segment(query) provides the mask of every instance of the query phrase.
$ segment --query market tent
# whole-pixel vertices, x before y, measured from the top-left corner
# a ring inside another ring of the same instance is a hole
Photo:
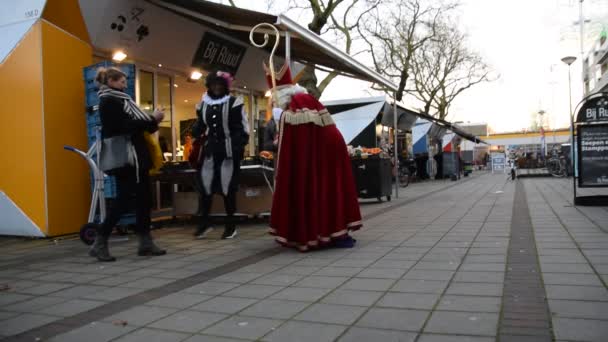
[[[383,76],[367,67],[363,64],[324,40],[314,33],[301,26],[283,14],[277,16],[200,0],[145,0],[149,2],[195,21],[208,25],[212,25],[215,30],[226,33],[243,43],[250,44],[249,38],[250,30],[258,24],[263,23],[273,24],[281,31],[283,36],[290,39],[281,39],[277,54],[289,60],[297,61],[303,64],[314,64],[320,69],[333,70],[343,75],[383,85],[396,92],[397,86]],[[263,33],[254,36],[258,42],[263,41]],[[269,43],[268,50],[272,49]]]
[[[428,153],[428,147],[427,134],[433,124],[429,121],[424,119],[419,119],[415,124],[412,130],[413,154]]]

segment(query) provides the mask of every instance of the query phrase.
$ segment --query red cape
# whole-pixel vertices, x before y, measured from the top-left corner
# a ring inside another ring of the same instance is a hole
[[[349,156],[345,142],[326,109],[313,97],[307,94],[295,94],[291,102],[290,106],[281,116],[279,132],[279,149],[275,173],[275,191],[273,197],[270,227],[271,234],[275,235],[277,242],[304,251],[330,244],[332,239],[343,237],[350,231],[359,229],[362,224],[357,194]]]

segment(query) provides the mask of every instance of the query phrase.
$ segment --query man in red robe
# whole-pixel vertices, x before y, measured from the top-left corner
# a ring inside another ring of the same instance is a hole
[[[346,145],[330,114],[318,100],[306,93],[305,89],[293,84],[289,68],[286,64],[277,75],[273,98],[276,106],[284,110],[280,118],[279,127],[278,156],[275,165],[275,186],[270,223],[270,232],[280,244],[296,248],[301,251],[324,247],[353,247],[356,241],[349,235],[350,231],[358,230],[362,224],[357,194],[349,156]]]

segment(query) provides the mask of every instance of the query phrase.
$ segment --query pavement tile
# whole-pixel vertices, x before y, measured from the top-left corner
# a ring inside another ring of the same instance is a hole
[[[505,272],[476,272],[462,271],[458,271],[455,276],[453,280],[456,282],[471,282],[500,283],[504,283]]]
[[[58,304],[47,307],[45,309],[39,310],[39,313],[44,314],[59,316],[65,317],[74,315],[91,310],[98,307],[106,304],[106,302],[86,300],[80,299],[74,299]]]
[[[78,285],[72,287],[55,292],[51,295],[53,296],[65,298],[82,298],[88,295],[98,293],[111,288],[105,286],[85,285]]]
[[[494,338],[486,337],[464,336],[451,336],[447,335],[427,334],[421,334],[417,342],[494,342],[495,340]],[[518,338],[522,338],[519,335]],[[519,340],[521,342],[525,342],[523,341]]]
[[[573,285],[596,286],[604,286],[600,280],[596,274],[582,274],[560,273],[547,273],[543,272],[542,276],[544,284],[555,285]]]
[[[370,278],[383,279],[381,278],[390,279],[398,279],[402,277],[406,273],[406,269],[394,268],[375,268],[371,267],[366,269],[357,275],[358,278]]]
[[[1,307],[3,310],[20,312],[24,312],[37,313],[41,309],[63,302],[67,301],[67,299],[55,297],[42,296],[40,297],[36,297],[32,299]]]
[[[330,289],[313,288],[297,287],[289,287],[273,295],[270,299],[287,300],[313,302],[317,301],[331,291]]]
[[[148,305],[173,308],[182,309],[188,308],[192,306],[207,300],[212,297],[208,295],[194,294],[181,292],[177,292],[157,299],[149,302],[146,304]]]
[[[608,302],[577,301],[565,300],[549,300],[549,307],[554,317],[565,318],[578,318],[597,319],[608,320]]]
[[[220,282],[246,283],[251,281],[263,275],[260,273],[237,272],[239,271],[235,272],[232,272],[221,276],[213,279],[215,280],[213,281]]]
[[[547,285],[546,286],[547,298],[550,299],[578,300],[601,301],[608,301],[608,290],[604,287],[578,286]]]
[[[144,326],[175,313],[178,309],[143,305],[141,306],[137,306],[121,312],[102,319],[106,322],[127,321],[128,325],[140,326]]]
[[[426,293],[442,293],[448,285],[448,281],[423,280],[411,279],[404,279],[396,282],[390,290],[390,291],[401,292]]]
[[[236,313],[253,304],[259,301],[256,299],[239,298],[218,296],[190,308],[192,310],[232,314]]]
[[[584,341],[588,341],[601,342],[606,341],[606,337],[608,336],[608,322],[600,320],[588,320],[564,318],[555,318],[553,321],[553,329],[556,339],[561,340]]]
[[[423,270],[413,269],[406,273],[403,279],[407,279],[430,280],[441,280],[446,281],[451,279],[454,272],[445,270]]]
[[[254,341],[252,340],[234,339],[214,336],[204,335],[195,335],[182,342],[235,342]]]
[[[484,296],[502,296],[503,286],[502,284],[492,283],[465,283],[453,282],[448,288],[446,293],[450,295],[461,295]]]
[[[374,304],[383,294],[383,292],[369,291],[364,291],[346,290],[338,289],[331,293],[321,300],[321,302],[331,304],[349,305],[360,306],[370,306]]]
[[[359,342],[366,341],[389,342],[414,342],[417,335],[416,333],[407,332],[403,331],[385,330],[357,327],[352,327],[337,341],[342,342]]]
[[[353,278],[340,287],[341,289],[352,290],[380,291],[386,291],[392,286],[395,281],[392,279],[382,279],[360,278]]]
[[[337,267],[367,267],[374,263],[377,259],[342,259],[330,264],[330,266]]]
[[[3,321],[16,316],[20,315],[22,313],[16,312],[0,311],[0,321]]]
[[[104,290],[97,292],[89,293],[80,297],[93,300],[110,301],[115,301],[145,291],[145,289],[136,288],[116,287],[111,287]]]
[[[54,292],[74,286],[73,284],[61,283],[52,283],[44,283],[37,286],[27,288],[19,291],[21,293],[29,294],[34,295],[45,295],[50,294]]]
[[[421,261],[415,265],[413,269],[414,271],[421,270],[435,270],[454,271],[459,268],[459,263],[454,261],[445,261],[439,262],[435,261],[433,262],[425,261]]]
[[[129,333],[114,341],[119,342],[147,342],[151,341],[158,342],[178,342],[182,341],[190,336],[190,334],[172,332],[155,329],[143,328],[130,333]]]
[[[370,269],[374,268],[400,269],[405,270],[410,269],[415,263],[415,261],[399,260],[392,259],[386,258],[382,258],[384,259],[381,259],[369,266]]]
[[[465,271],[476,271],[485,272],[489,271],[494,272],[504,272],[506,267],[505,263],[475,263],[465,262],[460,269],[460,270]]]
[[[161,287],[175,281],[174,279],[170,279],[151,277],[144,277],[131,282],[125,283],[120,286],[123,287],[134,288],[141,289],[151,289]]]
[[[184,290],[183,292],[208,295],[219,295],[239,286],[239,284],[235,283],[231,283],[211,281],[208,281],[203,283],[193,286]]]
[[[99,280],[95,281],[95,285],[110,286],[116,286],[135,281],[136,280],[142,278],[142,276],[140,276],[128,274],[129,275],[120,275],[107,277]]]
[[[196,333],[227,317],[227,315],[196,311],[186,310],[188,311],[181,311],[159,320],[147,326],[154,328],[191,333]]]
[[[0,325],[0,336],[10,336],[14,335],[39,327],[60,319],[59,317],[46,315],[34,314],[30,313],[26,313],[2,321]]]
[[[318,276],[309,276],[302,279],[294,285],[300,287],[304,287],[323,288],[332,289],[336,288],[342,284],[350,278],[346,277],[340,277]]]
[[[281,300],[265,299],[249,307],[241,312],[240,314],[246,316],[250,316],[266,318],[281,319],[289,319],[311,304],[306,302],[289,301]]]
[[[252,281],[251,284],[267,285],[284,286],[288,286],[298,281],[304,277],[300,275],[286,274],[274,273],[270,273],[270,274],[263,276]]]
[[[439,298],[439,294],[431,294],[409,293],[400,293],[390,292],[385,294],[382,298],[375,306],[381,307],[411,309],[431,310]]]
[[[349,325],[353,324],[367,309],[367,307],[340,305],[318,303],[311,306],[301,313],[297,315],[294,319],[297,320],[323,323]]]
[[[264,285],[260,285],[248,284],[246,285],[242,285],[230,291],[223,294],[223,295],[231,297],[240,297],[247,298],[262,299],[267,297],[284,289],[284,287],[278,286]]]
[[[364,269],[361,267],[336,267],[328,266],[317,271],[312,275],[319,276],[325,276],[346,277],[351,277],[361,272]]]
[[[277,274],[296,275],[304,276],[309,275],[321,269],[321,267],[319,266],[296,266],[290,265],[273,272]]]
[[[575,264],[553,263],[541,263],[541,269],[543,273],[571,273],[592,274],[595,272],[591,268],[587,263],[581,264]]]
[[[445,295],[440,301],[437,310],[448,311],[484,312],[490,312],[495,313],[500,312],[501,302],[501,297],[491,297],[469,296]]]
[[[24,301],[35,298],[35,297],[29,295],[19,294],[7,292],[0,292],[0,307],[3,307],[7,305]]]
[[[81,327],[63,334],[56,336],[48,341],[53,342],[107,342],[132,331],[136,329],[136,327],[127,325],[128,326],[109,324],[111,323],[93,322]]]
[[[270,334],[263,338],[262,341],[271,342],[282,342],[286,341],[293,342],[309,342],[313,341],[318,342],[330,342],[335,340],[347,327],[336,325],[322,324],[307,322],[290,321],[275,330]]]
[[[237,316],[233,316],[203,331],[204,334],[226,337],[255,340],[260,338],[280,325],[283,321],[270,319],[251,317]]]
[[[490,313],[470,313],[460,312],[434,311],[425,329],[425,333],[455,334],[466,335],[496,336],[496,332],[499,316],[498,314]]]
[[[416,332],[420,331],[430,312],[429,311],[413,310],[407,310],[383,308],[372,308],[354,325],[361,327],[396,330],[402,330]]]

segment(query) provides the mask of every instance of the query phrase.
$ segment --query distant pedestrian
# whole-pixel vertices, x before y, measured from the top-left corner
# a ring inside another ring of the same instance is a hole
[[[117,197],[102,224],[97,228],[97,236],[89,254],[101,261],[115,261],[116,259],[109,254],[108,239],[114,227],[119,221],[121,216],[128,211],[131,196],[135,193],[136,213],[136,232],[139,242],[138,255],[163,255],[167,252],[160,248],[154,243],[150,231],[151,220],[150,216],[151,208],[151,186],[149,176],[149,171],[152,166],[152,160],[144,136],[144,132],[152,133],[158,130],[158,123],[164,118],[164,112],[158,109],[151,115],[144,112],[136,105],[129,95],[124,92],[127,86],[125,73],[116,68],[102,68],[97,72],[96,80],[100,86],[99,95],[99,109],[102,126],[102,137],[105,142],[118,137],[126,137],[130,144],[124,146],[132,147],[135,153],[134,165],[127,165],[105,172],[116,177]],[[121,153],[130,154],[126,147]]]

